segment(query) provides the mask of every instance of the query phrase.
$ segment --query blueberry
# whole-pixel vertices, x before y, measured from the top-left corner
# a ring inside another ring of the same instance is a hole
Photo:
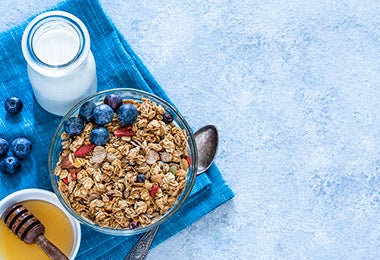
[[[0,169],[2,173],[7,174],[13,175],[17,173],[20,170],[21,166],[20,162],[19,161],[16,157],[10,156],[2,160],[0,164]]]
[[[111,122],[113,118],[114,114],[114,112],[112,108],[109,105],[105,104],[101,104],[97,106],[96,106],[93,113],[93,118],[96,124],[101,125],[105,125]]]
[[[137,107],[131,104],[124,104],[122,105],[121,105],[117,112],[118,114],[118,118],[121,123],[126,126],[132,125],[137,119],[138,115],[138,112]]]
[[[80,134],[81,134],[84,128],[84,122],[81,118],[77,117],[71,117],[67,119],[64,124],[64,131],[70,136],[76,136]]]
[[[14,156],[20,159],[23,159],[27,157],[31,152],[32,148],[32,144],[27,138],[21,137],[13,140],[11,144],[11,150]]]
[[[8,113],[15,114],[19,113],[22,109],[23,108],[23,104],[20,98],[16,97],[10,97],[6,99],[5,104],[5,108]]]
[[[93,144],[101,146],[106,144],[109,139],[109,131],[104,127],[99,127],[99,126],[95,128],[90,132],[90,140]]]
[[[138,224],[137,226],[137,223],[132,221],[131,223],[130,221],[129,228],[129,229],[133,229],[137,228]]]
[[[138,174],[137,177],[137,182],[140,183],[144,183],[146,179],[145,175],[143,174]]]
[[[2,157],[6,155],[9,149],[9,145],[8,141],[4,140],[6,139],[0,138],[0,157]]]
[[[119,95],[115,94],[108,94],[104,99],[104,103],[108,105],[115,111],[122,105],[122,99]]]
[[[86,102],[81,106],[79,111],[79,115],[84,121],[89,122],[91,121],[93,117],[93,113],[96,106],[95,102],[89,101],[87,102]]]
[[[173,122],[173,117],[171,113],[165,112],[163,117],[163,121],[167,124],[169,124]]]

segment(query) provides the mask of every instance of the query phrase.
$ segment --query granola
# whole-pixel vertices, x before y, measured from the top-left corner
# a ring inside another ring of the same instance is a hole
[[[120,123],[115,112],[112,122],[105,125],[110,134],[109,140],[104,146],[96,146],[90,142],[90,133],[97,125],[91,122],[85,123],[83,132],[76,136],[69,136],[65,131],[61,136],[62,150],[54,172],[58,179],[58,188],[68,204],[75,212],[83,218],[100,226],[121,229],[147,226],[156,221],[171,208],[176,204],[186,185],[189,160],[186,131],[180,128],[176,124],[164,122],[163,118],[165,111],[163,107],[148,99],[142,99],[141,102],[133,100],[124,100],[123,103],[133,104],[138,110],[137,121],[130,126],[126,127]]]

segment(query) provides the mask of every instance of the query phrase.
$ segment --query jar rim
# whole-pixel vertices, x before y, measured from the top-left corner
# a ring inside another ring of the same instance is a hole
[[[53,72],[56,75],[64,74],[68,73],[68,70],[73,70],[83,63],[87,56],[90,49],[90,37],[87,28],[81,20],[75,16],[67,12],[61,11],[50,11],[41,14],[34,18],[27,26],[23,34],[22,41],[22,50],[24,57],[31,68],[42,74],[48,74]],[[78,52],[67,62],[60,64],[50,64],[40,59],[33,49],[33,37],[40,31],[46,28],[50,24],[56,22],[62,22],[70,27],[77,34],[79,42]]]

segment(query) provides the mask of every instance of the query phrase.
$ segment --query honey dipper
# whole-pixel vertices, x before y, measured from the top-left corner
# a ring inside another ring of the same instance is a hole
[[[51,259],[58,260],[68,259],[66,255],[62,252],[44,236],[45,228],[44,226],[30,211],[20,204],[16,203],[8,208],[5,213],[3,219],[5,223],[14,234],[23,241],[28,244],[32,244],[36,243]]]

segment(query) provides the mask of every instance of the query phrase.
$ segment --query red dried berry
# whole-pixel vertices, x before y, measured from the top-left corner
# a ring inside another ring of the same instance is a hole
[[[69,182],[68,180],[68,177],[66,177],[61,180],[64,182],[67,186]]]
[[[191,161],[189,156],[186,156],[185,158],[188,164],[189,167],[191,165]]]
[[[159,188],[159,186],[160,185],[156,184],[152,187],[151,192],[151,196],[154,197],[155,197],[156,194]]]
[[[70,172],[71,176],[71,178],[74,182],[75,181],[77,180],[77,176],[75,171],[73,168]]]
[[[130,126],[126,126],[128,127],[124,127],[117,129],[119,130],[114,131],[114,135],[117,137],[129,136],[133,136],[135,133],[132,129],[132,127]]]
[[[78,157],[84,157],[90,153],[92,151],[93,151],[96,145],[94,144],[86,144],[81,146],[75,151],[74,155]]]

